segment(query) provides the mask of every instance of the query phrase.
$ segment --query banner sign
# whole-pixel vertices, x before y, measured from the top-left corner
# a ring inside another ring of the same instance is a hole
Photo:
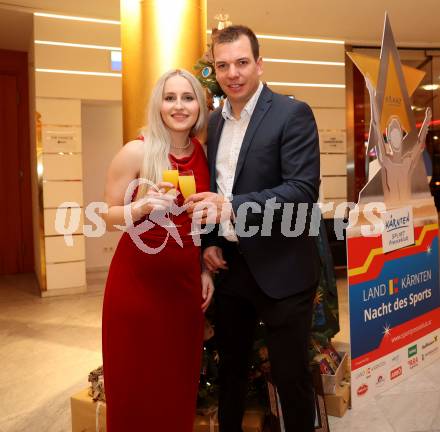
[[[349,259],[348,268],[352,381],[352,399],[354,407],[362,399],[368,399],[383,391],[439,356],[440,342],[440,304],[438,238],[438,223],[415,227],[414,233],[416,240],[414,245],[387,253],[383,250],[381,237],[356,237],[348,238]]]
[[[357,53],[347,53],[364,76],[370,99],[371,119],[366,156],[367,163],[374,153],[380,167],[360,192],[357,208],[350,212],[350,224],[347,230],[347,255],[351,358],[352,402],[354,407],[362,401],[374,396],[419,370],[440,355],[440,300],[438,234],[438,216],[429,188],[422,155],[432,117],[431,108],[427,108],[419,130],[411,106],[410,96],[423,79],[424,73],[413,68],[402,66],[389,21],[386,15],[380,60]]]

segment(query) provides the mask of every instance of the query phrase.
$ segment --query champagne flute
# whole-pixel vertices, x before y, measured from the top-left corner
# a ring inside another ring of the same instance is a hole
[[[186,199],[190,196],[196,193],[196,186],[194,174],[192,170],[186,170],[188,171],[183,171],[179,172],[178,177],[178,179],[180,190],[184,198]]]
[[[171,192],[173,188],[168,188],[167,194],[168,193],[173,193],[177,192],[177,189],[179,181],[179,172],[177,168],[173,164],[170,169],[167,169],[163,171],[162,175],[162,179],[164,182],[168,182],[173,184],[175,191]],[[171,227],[178,226],[174,224],[173,217],[172,213],[170,212],[169,216],[170,224],[169,224],[164,227]]]
[[[185,171],[179,172],[179,184],[180,190],[184,198],[186,199],[190,196],[196,193],[196,185],[195,178],[194,174],[192,170]],[[193,235],[200,235],[200,230],[193,230],[188,234]]]

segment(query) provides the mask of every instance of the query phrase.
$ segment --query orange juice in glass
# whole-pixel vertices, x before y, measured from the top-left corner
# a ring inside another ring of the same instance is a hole
[[[168,188],[167,193],[170,193],[174,195],[172,196],[176,196],[177,192],[178,183],[179,177],[179,170],[173,167],[170,169],[164,170],[162,174],[162,178],[163,182],[167,182],[173,184],[174,188]],[[174,220],[172,213],[170,213],[169,216],[169,223],[164,226],[167,227],[173,227],[178,226],[180,225],[175,225]]]
[[[190,196],[196,193],[196,187],[195,178],[192,170],[187,170],[189,171],[185,171],[179,172],[178,179],[180,190],[184,198],[186,199]]]
[[[176,190],[178,185],[179,179],[179,171],[176,169],[168,169],[163,171],[162,178],[164,182],[168,182],[173,184],[173,185]]]

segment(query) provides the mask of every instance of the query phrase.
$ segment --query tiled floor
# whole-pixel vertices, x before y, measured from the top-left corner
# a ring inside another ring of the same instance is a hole
[[[66,432],[71,430],[69,396],[87,385],[88,372],[101,364],[101,327],[102,285],[91,285],[88,294],[43,299],[35,295],[35,283],[29,274],[18,277],[0,278],[0,432]]]
[[[43,299],[36,295],[36,285],[31,275],[0,278],[0,432],[70,432],[70,413],[69,398],[71,394],[87,386],[87,373],[101,364],[101,310],[104,279],[99,275],[90,281],[88,294]],[[342,419],[329,417],[331,432],[440,432],[440,360],[414,376],[377,397],[374,401],[359,409],[349,411]],[[349,336],[347,309],[346,282],[340,278],[338,282],[340,295],[341,331],[336,338],[336,344],[341,348],[347,348]]]

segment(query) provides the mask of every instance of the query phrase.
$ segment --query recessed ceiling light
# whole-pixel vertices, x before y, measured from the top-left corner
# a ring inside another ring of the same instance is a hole
[[[427,85],[422,85],[421,88],[427,91],[434,91],[439,89],[440,87],[440,85],[438,84],[425,84]]]
[[[340,40],[323,39],[317,38],[310,38],[298,37],[282,36],[262,34],[256,34],[257,38],[262,39],[281,40],[285,41],[302,42],[319,43],[344,45],[346,41]],[[212,30],[207,29],[207,33],[210,34],[212,33]]]
[[[120,77],[123,75],[120,73],[98,72],[88,71],[69,70],[53,69],[40,68],[36,68],[35,70],[36,72],[45,73],[65,74],[76,75],[80,75],[99,76],[116,77]]]
[[[63,15],[48,13],[35,12],[34,15],[40,17],[51,18],[55,19],[68,20],[80,21],[89,22],[100,23],[105,24],[120,25],[120,21],[113,20],[101,19],[86,17],[73,16],[67,15]]]
[[[263,60],[266,62],[281,63],[301,64],[314,65],[335,66],[345,66],[345,62],[320,61],[310,60],[285,59],[273,58],[265,58],[264,56]]]
[[[308,83],[288,82],[267,82],[267,85],[272,86],[278,86],[299,87],[311,87],[332,88],[341,88],[341,89],[345,88],[345,84],[337,84],[315,83]]]
[[[270,35],[260,34],[256,34],[257,38],[261,39],[282,40],[286,41],[303,42],[317,43],[332,44],[344,45],[345,42],[342,40],[334,40],[326,39],[312,38],[296,37],[282,36]]]
[[[100,45],[84,44],[74,43],[70,43],[54,41],[36,40],[35,39],[35,44],[40,45],[62,46],[65,47],[82,48],[95,49],[104,50],[115,51],[119,51],[122,49],[119,47],[108,46]]]

